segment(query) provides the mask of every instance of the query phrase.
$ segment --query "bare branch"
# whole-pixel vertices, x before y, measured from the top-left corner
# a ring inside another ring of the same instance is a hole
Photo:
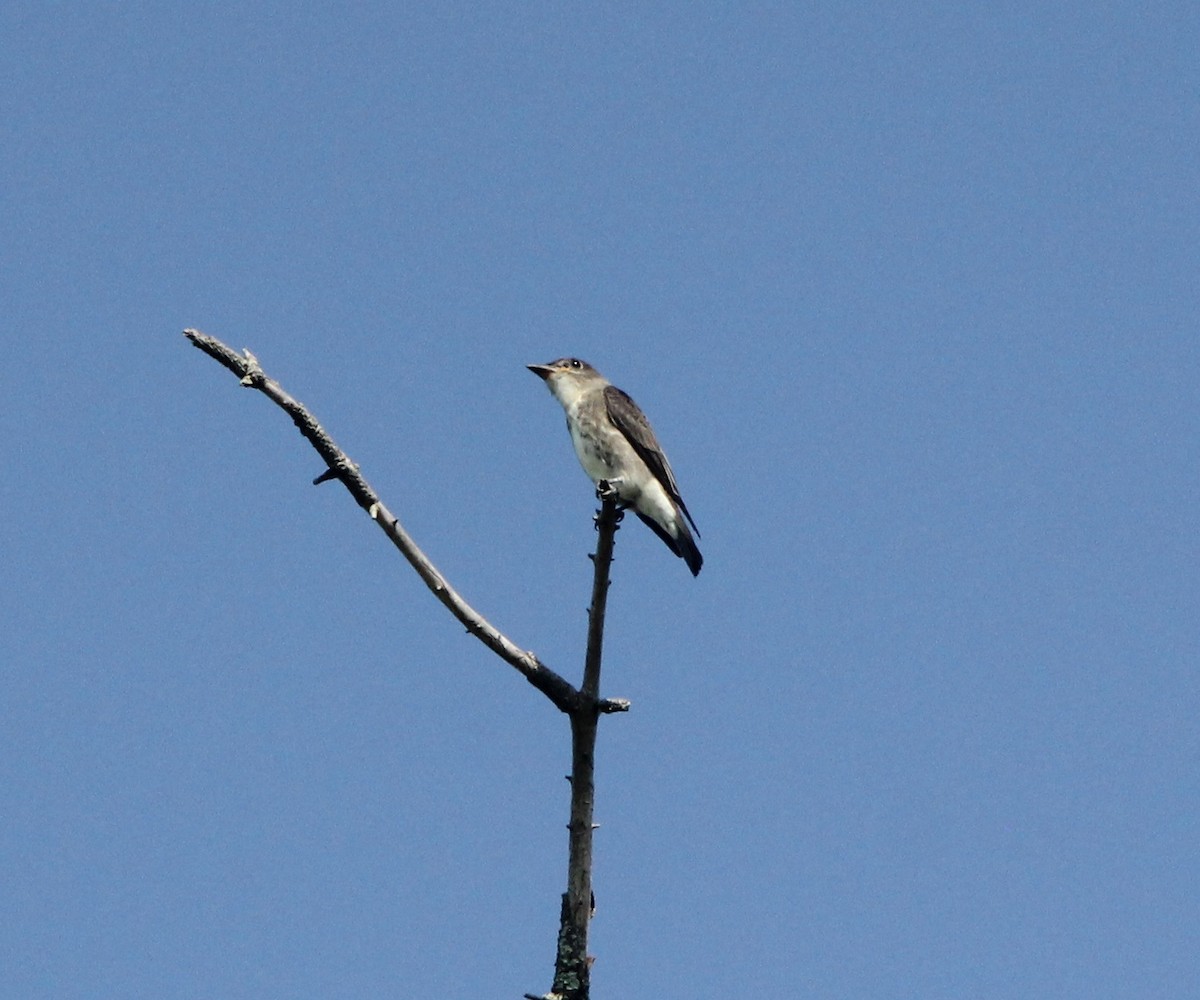
[[[594,564],[593,594],[589,614],[588,644],[579,704],[570,714],[572,741],[571,800],[567,891],[563,896],[555,974],[551,993],[560,995],[567,1000],[586,1000],[590,990],[590,958],[587,953],[588,930],[594,903],[592,880],[595,788],[594,781],[594,759],[599,715],[620,702],[602,702],[599,698],[604,622],[616,531],[623,514],[602,483],[598,493],[602,503],[596,519],[598,537],[596,553],[592,557]]]
[[[605,616],[616,531],[623,516],[613,492],[602,482],[597,492],[602,505],[595,518],[598,538],[594,561],[594,576],[583,681],[579,690],[546,666],[533,653],[519,648],[465,601],[422,552],[363,476],[357,465],[343,452],[307,409],[267,375],[249,350],[239,354],[218,340],[194,330],[183,331],[193,344],[235,374],[244,386],[259,390],[284,410],[325,462],[328,469],[313,481],[318,484],[337,478],[404,556],[433,593],[472,634],[524,676],[569,718],[572,736],[572,760],[567,891],[562,896],[554,979],[551,991],[541,997],[525,993],[526,1000],[589,1000],[591,957],[586,954],[589,926],[594,906],[592,871],[594,820],[594,760],[599,716],[630,710],[628,700],[599,697]]]
[[[235,374],[243,385],[260,391],[287,412],[302,434],[322,457],[329,469],[317,481],[338,478],[357,502],[380,527],[435,595],[465,627],[468,631],[518,671],[564,713],[570,714],[578,708],[582,696],[575,687],[540,661],[534,653],[520,648],[497,629],[459,595],[411,538],[362,475],[357,465],[338,446],[307,409],[264,373],[256,358],[248,350],[239,354],[220,341],[190,328],[183,333],[193,344]],[[608,701],[603,711],[612,712],[628,710],[628,703]]]
[[[594,563],[594,575],[592,601],[589,610],[589,621],[586,656],[581,693],[591,700],[598,700],[606,608],[615,540],[615,534],[624,514],[610,494],[608,484],[603,482],[597,492],[601,500],[601,509],[596,516],[596,526],[598,537],[596,553],[591,557]]]

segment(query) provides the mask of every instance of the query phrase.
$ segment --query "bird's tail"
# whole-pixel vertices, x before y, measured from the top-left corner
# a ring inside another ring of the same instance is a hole
[[[677,515],[674,525],[678,536],[673,538],[661,524],[637,511],[635,511],[640,519],[679,557],[683,559],[693,576],[697,576],[703,564],[703,558],[683,517]]]

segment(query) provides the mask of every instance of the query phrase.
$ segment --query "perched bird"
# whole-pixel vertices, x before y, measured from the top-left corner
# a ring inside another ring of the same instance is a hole
[[[528,365],[528,369],[540,377],[566,411],[566,422],[579,461],[590,478],[601,488],[604,483],[649,526],[675,554],[683,559],[694,577],[704,563],[687,523],[700,535],[680,494],[671,468],[644,413],[628,395],[614,386],[590,364],[576,358],[562,358],[543,365]]]

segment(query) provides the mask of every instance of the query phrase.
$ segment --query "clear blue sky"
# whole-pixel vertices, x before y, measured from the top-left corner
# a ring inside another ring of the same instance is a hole
[[[310,487],[321,465],[283,415],[185,342],[187,325],[247,348],[325,423],[463,594],[521,645],[577,680],[582,656],[594,501],[550,395],[523,365],[571,353],[588,359],[638,400],[655,422],[701,532],[706,568],[697,580],[632,518],[619,535],[603,689],[634,704],[600,731],[595,997],[1012,998],[1168,998],[1200,996],[1200,544],[1200,15],[1191,4],[512,4],[47,4],[15,1],[0,9],[0,300],[3,304],[3,602],[0,608],[0,955],[5,995],[24,1000],[507,997],[548,988],[565,862],[566,720],[447,616],[339,486]]]

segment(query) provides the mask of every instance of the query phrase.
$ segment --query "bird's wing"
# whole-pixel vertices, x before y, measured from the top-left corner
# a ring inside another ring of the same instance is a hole
[[[614,386],[609,385],[604,388],[604,398],[608,415],[614,425],[625,437],[670,497],[680,508],[699,537],[699,532],[680,494],[671,468],[644,413],[626,393]]]

